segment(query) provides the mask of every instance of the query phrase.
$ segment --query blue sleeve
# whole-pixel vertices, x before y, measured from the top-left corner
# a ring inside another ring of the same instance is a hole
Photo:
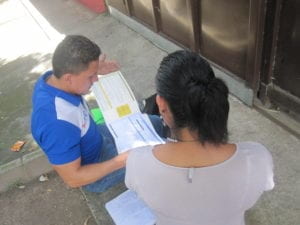
[[[41,147],[47,156],[51,164],[58,165],[68,163],[80,158],[81,154],[80,149],[80,144],[81,134],[79,129],[75,126],[67,122],[63,121],[54,121],[56,122],[49,123],[41,130],[39,135],[40,139],[38,141]]]

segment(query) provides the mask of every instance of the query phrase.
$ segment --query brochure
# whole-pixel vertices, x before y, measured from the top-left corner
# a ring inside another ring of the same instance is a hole
[[[107,126],[114,138],[119,154],[130,149],[147,145],[156,145],[164,142],[155,131],[147,115],[141,113],[139,109],[138,104],[131,89],[120,71],[118,71],[105,75],[100,75],[98,81],[94,83],[91,89],[101,110]]]

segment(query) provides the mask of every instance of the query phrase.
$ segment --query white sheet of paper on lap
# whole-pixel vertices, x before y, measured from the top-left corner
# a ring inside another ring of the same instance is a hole
[[[164,143],[164,142],[156,133],[148,117],[140,112],[137,102],[132,91],[126,81],[121,72],[117,71],[107,75],[99,76],[99,80],[93,84],[92,88],[91,88],[95,96],[97,102],[102,112],[107,126],[114,138],[119,153],[134,148],[147,145],[154,145]]]
[[[154,215],[148,206],[140,199],[138,197],[134,191],[127,190],[115,198],[105,204],[105,207],[111,216],[116,225],[154,225],[156,220]]]

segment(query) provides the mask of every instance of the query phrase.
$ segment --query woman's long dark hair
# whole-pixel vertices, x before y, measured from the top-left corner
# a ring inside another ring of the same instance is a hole
[[[197,132],[199,140],[203,143],[208,142],[218,144],[227,142],[228,135],[227,124],[229,110],[228,93],[228,88],[222,80],[216,77],[209,63],[198,54],[185,50],[181,50],[170,54],[163,59],[158,70],[156,77],[156,85],[157,93],[167,101],[174,118],[175,128],[181,128],[186,127]]]

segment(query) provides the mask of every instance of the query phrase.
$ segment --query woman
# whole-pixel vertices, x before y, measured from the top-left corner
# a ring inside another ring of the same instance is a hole
[[[258,143],[252,142],[228,143],[227,119],[229,110],[228,89],[222,80],[216,78],[209,64],[197,54],[187,51],[177,51],[164,58],[160,65],[156,78],[157,95],[156,99],[160,113],[165,123],[170,129],[175,141],[153,147],[144,147],[132,151],[127,161],[125,182],[127,186],[138,194],[153,211],[157,218],[157,225],[244,225],[244,212],[251,207],[265,190],[273,189],[273,170],[271,155],[265,147]]]

